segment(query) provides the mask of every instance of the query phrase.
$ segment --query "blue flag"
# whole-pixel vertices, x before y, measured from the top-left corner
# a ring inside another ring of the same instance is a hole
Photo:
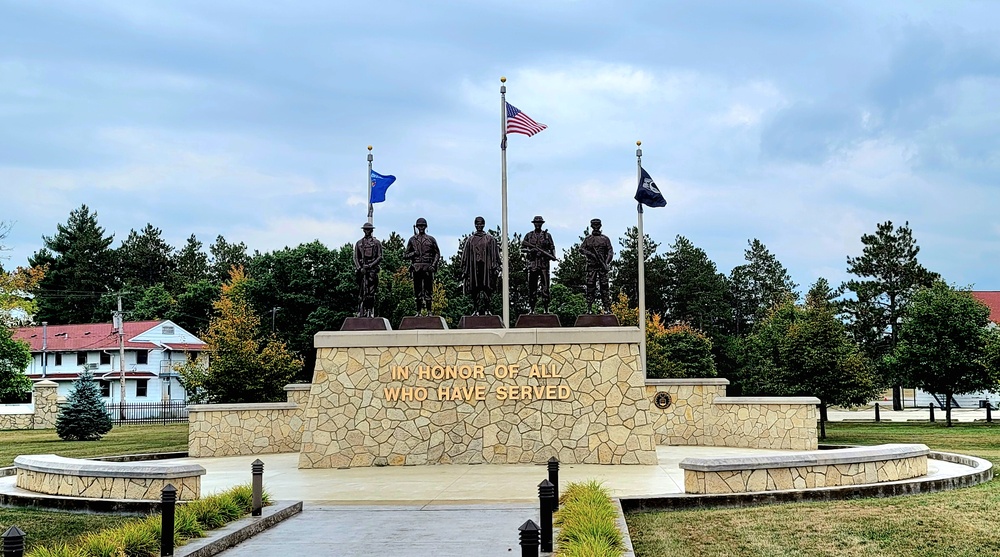
[[[387,190],[396,180],[395,176],[389,175],[382,175],[374,171],[371,171],[371,196],[370,203],[379,203],[385,201],[385,195]]]
[[[648,172],[641,168],[641,176],[635,196],[636,201],[650,207],[664,207],[667,203],[657,186],[648,173]]]

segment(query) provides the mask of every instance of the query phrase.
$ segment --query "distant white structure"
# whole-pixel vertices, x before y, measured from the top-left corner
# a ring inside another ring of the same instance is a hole
[[[32,362],[25,374],[34,381],[51,380],[58,384],[58,396],[65,397],[70,393],[73,383],[84,369],[90,371],[98,382],[105,402],[120,402],[119,336],[111,323],[79,325],[52,325],[20,328],[15,330],[13,337],[29,343],[32,354]],[[123,323],[125,363],[126,403],[137,402],[185,401],[186,395],[173,368],[188,361],[196,361],[207,365],[206,345],[202,340],[169,320],[155,321],[127,322]]]

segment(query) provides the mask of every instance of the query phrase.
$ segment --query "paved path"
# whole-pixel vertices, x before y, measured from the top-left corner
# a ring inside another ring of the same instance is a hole
[[[520,555],[517,528],[528,519],[538,522],[538,510],[535,505],[519,504],[491,504],[487,505],[397,507],[365,506],[305,506],[302,513],[220,554],[224,556],[255,557],[291,556],[298,557],[331,556],[425,557],[512,556]]]

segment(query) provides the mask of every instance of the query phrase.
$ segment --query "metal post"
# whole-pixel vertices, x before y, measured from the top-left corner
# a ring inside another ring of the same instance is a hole
[[[15,525],[11,525],[0,537],[2,537],[2,543],[3,557],[22,557],[25,546],[25,533]],[[533,555],[537,556],[537,552]]]
[[[874,410],[875,422],[878,423],[881,421],[880,416],[880,405],[877,401],[874,406]]]
[[[558,478],[560,465],[558,460],[556,457],[552,457],[547,461],[548,480],[553,486],[554,498],[553,507],[553,511],[557,511],[559,507],[559,487]]]
[[[504,328],[509,328],[509,288],[508,237],[507,193],[506,128],[506,118],[507,112],[505,96],[506,90],[506,78],[502,76],[500,80],[502,84],[500,88],[501,98],[501,131],[502,135],[501,148],[501,202],[502,218],[501,222],[502,280],[502,319]]]
[[[174,555],[174,540],[175,508],[177,496],[177,490],[173,485],[168,483],[161,491],[161,530],[160,553],[161,557],[168,557]]]
[[[530,519],[518,528],[519,532],[519,544],[521,548],[521,553],[522,557],[539,557],[539,527]]]
[[[540,504],[540,546],[541,552],[553,552],[553,512],[554,486],[546,479],[539,484],[538,489]]]
[[[645,302],[644,247],[643,212],[642,203],[637,202],[637,239],[638,273],[638,327],[642,333],[640,337],[640,362],[642,373],[642,377],[646,377],[646,355],[647,351],[646,342],[646,306]],[[642,156],[641,141],[636,141],[637,173],[637,183],[642,183],[641,157]]]
[[[372,163],[373,163],[372,146],[368,144],[368,153],[367,157],[368,165],[368,174],[367,178],[368,186],[368,209],[367,220],[368,224],[373,224],[373,205],[371,200],[372,192],[372,172],[373,168]]]
[[[261,516],[262,512],[262,479],[264,464],[260,459],[256,459],[252,464],[252,516],[257,517]]]
[[[935,421],[935,412],[934,405],[933,403],[929,403],[929,421],[932,423],[936,422]]]

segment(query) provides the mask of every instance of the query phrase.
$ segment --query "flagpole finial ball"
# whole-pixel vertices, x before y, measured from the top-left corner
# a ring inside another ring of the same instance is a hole
[[[372,145],[368,145],[367,148],[370,151],[372,151],[373,148]]]
[[[637,140],[636,143],[637,146],[641,146],[641,140]]]
[[[506,81],[506,77],[502,75],[500,79],[501,83],[505,83]]]

